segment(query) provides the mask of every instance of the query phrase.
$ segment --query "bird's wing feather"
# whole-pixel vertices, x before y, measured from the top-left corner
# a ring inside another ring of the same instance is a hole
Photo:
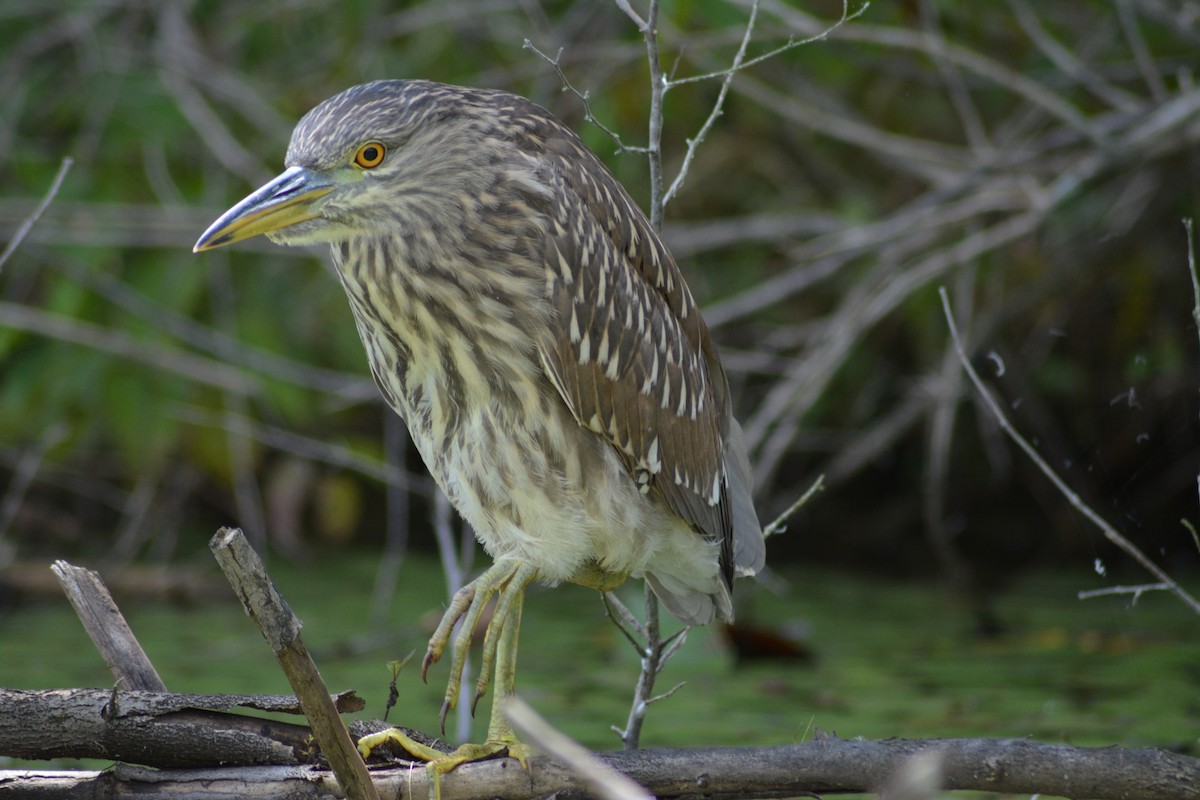
[[[553,337],[541,349],[544,370],[579,423],[606,440],[622,458],[633,478],[649,491],[657,492],[677,515],[722,545],[722,567],[728,581],[732,568],[732,522],[723,454],[724,439],[731,422],[727,382],[707,330],[675,262],[636,205],[594,156],[573,136],[561,135],[545,140],[542,157],[556,196],[566,200],[554,204],[544,249],[548,291],[558,317]]]

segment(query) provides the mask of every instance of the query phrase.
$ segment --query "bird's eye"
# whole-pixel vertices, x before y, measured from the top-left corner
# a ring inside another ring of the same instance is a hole
[[[360,146],[357,150],[353,159],[353,163],[361,168],[370,169],[377,167],[383,161],[386,151],[385,146],[379,142],[369,142]]]

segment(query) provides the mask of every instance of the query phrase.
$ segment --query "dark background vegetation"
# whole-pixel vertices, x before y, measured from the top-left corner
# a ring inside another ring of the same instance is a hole
[[[1179,519],[1197,519],[1197,336],[1181,218],[1196,214],[1200,3],[1147,0],[967,3],[879,2],[822,41],[793,48],[742,72],[666,218],[666,234],[721,344],[754,462],[764,523],[824,473],[827,487],[770,546],[773,562],[824,562],[870,573],[949,579],[961,589],[988,587],[1032,566],[1119,571],[1126,565],[1004,438],[973,396],[954,357],[935,289],[947,285],[972,352],[1017,425],[1086,501],[1180,578],[1195,571],[1197,549]],[[645,144],[648,72],[640,33],[614,3],[438,0],[403,5],[341,0],[155,2],[7,0],[0,8],[0,233],[7,241],[69,155],[75,163],[45,216],[0,273],[0,567],[52,556],[118,563],[182,561],[197,554],[218,525],[235,522],[291,560],[354,545],[376,549],[412,530],[411,547],[431,550],[429,482],[373,388],[347,306],[321,252],[278,249],[263,241],[198,257],[190,245],[220,212],[280,169],[291,125],[312,105],[349,85],[378,77],[418,77],[512,90],[542,103],[579,131],[643,204],[648,197],[645,158],[619,150],[525,40],[553,56],[599,118],[631,145]],[[676,78],[724,69],[744,32],[749,2],[666,2],[660,27],[664,67]],[[836,2],[762,2],[750,57],[825,30],[842,12]],[[664,153],[669,179],[714,102],[718,80],[683,85],[666,95]]]

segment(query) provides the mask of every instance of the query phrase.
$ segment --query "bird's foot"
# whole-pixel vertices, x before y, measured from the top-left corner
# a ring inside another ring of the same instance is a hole
[[[529,746],[510,736],[481,743],[466,743],[449,753],[444,752],[417,741],[402,729],[392,728],[362,737],[358,742],[358,749],[363,758],[367,759],[374,750],[384,745],[396,745],[418,760],[427,762],[426,768],[431,778],[429,800],[440,800],[440,788],[441,778],[464,763],[486,760],[503,755],[517,759],[523,768],[528,768],[528,760],[533,752]]]
[[[415,759],[432,763],[448,757],[448,753],[436,749],[415,739],[402,729],[398,728],[390,728],[363,736],[358,740],[357,749],[364,760],[368,759],[375,750],[385,745],[395,744]]]
[[[441,726],[444,734],[447,714],[457,706],[465,662],[474,632],[485,609],[493,595],[497,596],[496,606],[486,630],[480,669],[471,711],[487,691],[494,673],[498,686],[498,696],[512,693],[515,679],[516,638],[519,627],[525,587],[537,576],[532,566],[510,562],[502,562],[494,565],[475,580],[457,592],[430,640],[422,666],[422,678],[426,678],[429,667],[440,659],[450,641],[455,624],[461,619],[462,626],[451,648],[450,675],[441,711]]]

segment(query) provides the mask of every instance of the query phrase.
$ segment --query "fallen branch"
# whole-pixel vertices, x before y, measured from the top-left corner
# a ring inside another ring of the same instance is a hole
[[[311,764],[321,755],[330,756],[328,731],[228,712],[234,707],[293,712],[300,706],[313,722],[313,709],[325,706],[339,729],[338,713],[360,710],[363,703],[351,693],[316,698],[312,691],[325,692],[313,665],[300,668],[316,677],[307,685],[297,679],[291,662],[300,657],[299,622],[282,606],[261,566],[241,550],[235,531],[223,530],[213,540],[214,549],[255,576],[239,588],[240,597],[271,600],[275,610],[255,612],[271,643],[302,697],[196,695],[87,689],[28,692],[0,689],[0,756],[27,758],[102,758],[126,761],[104,771],[0,770],[0,799],[69,800],[139,796],[139,800],[257,798],[344,797],[347,793],[334,771]],[[1200,760],[1158,749],[1087,748],[993,739],[851,741],[820,735],[812,741],[779,747],[642,750],[595,754],[595,759],[663,799],[703,796],[716,800],[875,791],[904,784],[916,764],[936,764],[941,790],[1086,797],[1101,800],[1200,800]],[[446,800],[530,800],[569,792],[572,798],[598,798],[593,778],[584,777],[576,767],[539,755],[524,770],[508,757],[466,764],[441,779],[441,796]],[[369,768],[357,759],[345,766],[363,778],[354,789],[357,796],[422,797],[431,789],[427,770],[404,763]],[[103,601],[103,591],[83,604],[99,628],[111,628],[120,612],[98,613],[89,604]],[[119,685],[124,683],[137,657],[112,658]],[[60,566],[59,572],[80,579],[71,586],[93,584],[93,574]],[[121,654],[140,652],[140,646],[115,648]],[[114,639],[113,630],[103,630],[98,640]],[[537,733],[535,743],[549,740]]]
[[[350,736],[300,635],[301,624],[281,598],[266,572],[261,560],[238,529],[223,528],[210,540],[210,547],[222,570],[233,586],[247,613],[255,621],[297,695],[318,744],[344,786],[344,790],[351,800],[379,800],[366,768]]]
[[[876,790],[905,769],[917,753],[937,753],[941,759],[942,790],[1047,795],[1105,800],[1200,800],[1200,760],[1156,749],[1082,748],[1014,740],[977,739],[856,741],[828,737],[782,747],[645,750],[596,754],[599,760],[636,781],[657,797],[759,798]],[[334,797],[340,790],[331,772],[311,767],[249,767],[237,769],[157,770],[121,766],[101,772],[0,771],[0,799],[115,798],[135,795],[141,800],[226,800],[234,796],[259,800]],[[470,763],[441,778],[442,800],[531,800],[567,792],[574,798],[596,798],[583,779],[567,768],[541,757],[532,759],[527,772],[509,758]],[[373,769],[370,777],[382,797],[426,797],[430,786],[426,769]]]
[[[58,560],[51,568],[92,642],[119,683],[121,689],[166,692],[166,687],[128,625],[98,573]]]
[[[299,703],[291,696],[170,694],[166,692],[89,689],[66,689],[31,691],[0,689],[0,754],[21,759],[94,758],[122,761],[160,768],[308,764],[317,760],[310,727],[230,711],[238,708],[280,713],[301,714]],[[343,712],[361,711],[365,703],[352,692],[343,692],[331,700]]]

